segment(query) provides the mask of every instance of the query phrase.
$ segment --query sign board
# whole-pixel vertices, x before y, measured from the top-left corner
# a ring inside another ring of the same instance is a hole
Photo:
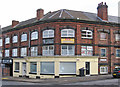
[[[4,64],[12,64],[12,60],[10,59],[3,59],[2,62]]]
[[[61,43],[70,43],[74,44],[74,39],[66,38],[62,39],[61,38]]]

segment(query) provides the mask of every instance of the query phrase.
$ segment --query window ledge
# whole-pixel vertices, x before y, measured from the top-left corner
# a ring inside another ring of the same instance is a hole
[[[37,74],[37,72],[29,72],[29,74]]]

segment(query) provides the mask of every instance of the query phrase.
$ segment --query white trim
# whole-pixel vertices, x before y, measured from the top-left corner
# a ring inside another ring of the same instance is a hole
[[[61,18],[63,11],[63,9],[62,9],[60,14],[59,17],[60,18]]]
[[[49,19],[53,17],[54,16],[59,13],[59,11],[55,13],[49,17]]]
[[[66,13],[73,18],[74,18],[69,12],[65,10]]]

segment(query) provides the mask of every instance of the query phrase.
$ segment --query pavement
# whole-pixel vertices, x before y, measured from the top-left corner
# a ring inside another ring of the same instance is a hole
[[[47,83],[60,84],[64,84],[77,82],[81,82],[92,81],[101,80],[112,79],[113,78],[111,74],[107,74],[109,75],[103,75],[91,76],[77,77],[68,77],[56,78],[42,79],[34,79],[23,77],[11,77],[13,76],[6,77],[2,77],[2,80],[5,81],[14,81],[23,82],[38,83]]]

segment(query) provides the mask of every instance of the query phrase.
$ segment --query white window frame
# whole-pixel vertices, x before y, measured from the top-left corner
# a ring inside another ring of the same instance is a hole
[[[38,54],[38,47],[31,47],[31,56],[37,56]]]
[[[27,47],[23,47],[25,48],[21,48],[21,56],[27,56]]]
[[[93,38],[93,34],[92,30],[82,30],[81,33],[81,38],[86,39],[92,39]],[[83,34],[83,32],[84,32],[84,33]]]
[[[54,30],[50,29],[51,30],[44,30],[43,33],[43,38],[53,38],[54,36]]]
[[[21,35],[21,42],[27,41],[27,34],[25,33]]]
[[[107,33],[101,32],[100,35],[100,40],[106,40],[107,38]],[[102,38],[102,35],[105,35],[105,38]]]
[[[38,31],[33,31],[31,34],[31,40],[35,40],[38,39]]]
[[[108,66],[100,66],[100,74],[108,74]],[[103,72],[102,70],[103,68]]]
[[[117,50],[120,50],[120,49],[116,49],[116,57],[119,58],[120,58],[120,56],[117,56],[117,54],[120,54],[120,53],[117,52]]]
[[[9,49],[7,50],[5,50],[5,57],[9,57]]]
[[[81,46],[81,56],[89,56],[93,56],[93,46]],[[92,54],[92,55],[89,54],[90,51]],[[85,47],[87,49],[82,49]],[[82,53],[85,52],[84,54]],[[92,49],[89,49],[90,48]]]
[[[3,40],[1,38],[0,40],[0,46],[4,45],[3,44]]]
[[[12,41],[13,43],[17,43],[18,41],[18,36],[16,34],[14,37],[13,35]]]
[[[6,37],[5,40],[5,44],[9,44],[10,42],[10,37]]]
[[[61,55],[66,56],[71,55],[75,55],[75,46],[74,45],[61,45],[61,51]],[[63,49],[63,46],[67,46],[65,47],[68,48],[63,50],[62,47]],[[69,50],[69,47],[72,47],[72,50]],[[69,52],[72,51],[73,51],[73,53]]]
[[[75,37],[75,30],[73,29],[62,29],[61,32],[61,37]]]
[[[12,49],[12,56],[15,57],[17,56],[17,50],[19,49],[16,48],[14,49]]]
[[[48,46],[43,46],[42,51],[42,55],[45,56],[53,56],[54,55],[54,45],[46,45]],[[50,50],[50,46],[51,48],[52,46],[53,50]],[[43,49],[48,48],[45,50]]]
[[[100,51],[100,57],[104,57],[102,58],[106,57],[106,52],[107,54],[106,49],[107,48],[101,48]],[[101,56],[102,53],[102,49],[106,50],[105,51],[105,56]]]
[[[0,51],[0,57],[4,56],[2,54],[2,48]]]
[[[116,41],[120,41],[120,34],[115,34],[115,39]]]

